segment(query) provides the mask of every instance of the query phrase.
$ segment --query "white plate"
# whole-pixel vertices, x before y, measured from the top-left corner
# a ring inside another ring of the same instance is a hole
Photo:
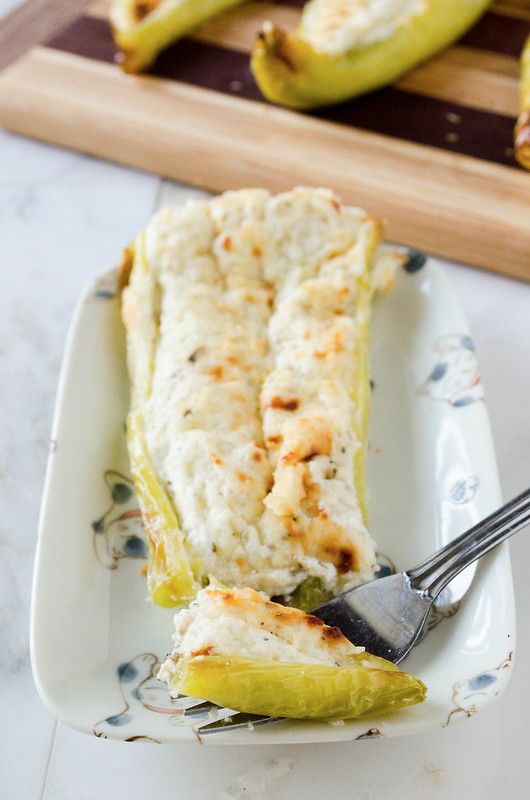
[[[429,689],[426,703],[391,715],[371,717],[343,724],[286,721],[256,725],[236,716],[226,725],[210,724],[231,714],[188,699],[171,701],[164,685],[155,679],[156,663],[171,648],[172,612],[146,603],[145,580],[140,573],[146,545],[129,478],[124,429],[128,398],[123,335],[112,273],[106,274],[88,289],[76,312],[69,337],[60,384],[41,516],[32,605],[32,660],[35,679],[42,698],[60,718],[77,729],[106,738],[168,742],[195,740],[211,743],[266,743],[330,741],[402,735],[449,725],[469,717],[501,693],[509,677],[515,643],[512,580],[507,547],[503,545],[480,562],[471,586],[460,605],[437,610],[431,631],[406,662],[405,668],[423,679]],[[377,300],[373,328],[373,399],[369,469],[371,528],[380,548],[382,564],[408,568],[501,504],[499,486],[488,420],[473,345],[463,316],[441,267],[416,255],[398,276],[394,292]]]

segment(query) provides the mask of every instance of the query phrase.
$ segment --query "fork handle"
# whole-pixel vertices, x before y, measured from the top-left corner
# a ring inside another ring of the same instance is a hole
[[[412,588],[434,599],[454,577],[470,564],[521,529],[530,524],[530,489],[528,489],[497,510],[467,531],[456,538],[419,565],[407,572]]]

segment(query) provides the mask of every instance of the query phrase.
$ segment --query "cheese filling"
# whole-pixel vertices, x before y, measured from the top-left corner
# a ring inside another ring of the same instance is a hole
[[[144,392],[143,411],[146,439],[152,462],[177,510],[187,550],[202,579],[211,574],[229,586],[250,586],[271,595],[288,595],[307,577],[314,576],[335,593],[370,579],[376,569],[374,545],[364,525],[355,486],[354,459],[360,444],[354,431],[357,355],[363,322],[358,303],[359,282],[366,274],[366,236],[376,224],[363,211],[342,206],[328,191],[301,189],[274,197],[261,190],[230,191],[215,200],[162,210],[147,226],[143,248],[149,273],[133,275],[124,297],[124,316],[129,334],[133,395],[141,396],[148,362],[152,372],[149,390]],[[152,319],[144,308],[151,303]]]
[[[301,25],[301,35],[317,50],[333,56],[339,56],[354,48],[363,48],[388,38],[400,27],[409,23],[413,17],[423,12],[429,4],[429,0],[313,0],[304,7]]]
[[[246,587],[241,590],[203,589],[189,608],[178,612],[175,616],[174,650],[160,670],[159,677],[168,681],[173,665],[181,658],[197,658],[210,655],[304,664],[325,664],[333,666],[344,666],[352,655],[363,652],[364,648],[355,646],[344,637],[338,629],[327,626],[316,618],[301,611],[270,602],[266,596]]]

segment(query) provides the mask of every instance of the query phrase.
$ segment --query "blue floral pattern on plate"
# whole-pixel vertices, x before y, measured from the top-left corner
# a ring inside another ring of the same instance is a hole
[[[424,267],[428,260],[428,256],[421,252],[410,248],[407,255],[407,259],[402,266],[405,272],[412,274],[418,272]]]
[[[451,698],[453,707],[442,727],[447,727],[454,718],[459,717],[471,718],[479,709],[477,702],[478,698],[485,695],[496,695],[500,692],[499,681],[504,671],[510,669],[513,664],[513,650],[498,665],[490,670],[486,670],[471,677],[457,681],[453,685]]]
[[[484,393],[480,378],[474,343],[468,335],[456,334],[447,334],[437,339],[434,348],[437,358],[427,378],[420,387],[420,393],[434,399],[448,402],[456,408],[462,407],[484,399]]]
[[[93,734],[100,738],[115,738],[116,728],[120,729],[121,738],[126,741],[150,741],[158,743],[159,740],[148,734],[154,721],[153,715],[165,715],[169,726],[182,725],[190,727],[198,738],[203,735],[245,728],[252,730],[254,726],[280,721],[237,712],[199,699],[183,696],[171,698],[165,685],[156,677],[160,664],[160,659],[152,652],[143,652],[129,661],[119,664],[116,671],[122,702],[122,708],[99,721],[93,726]]]
[[[138,559],[147,559],[147,546],[144,535],[144,529],[132,481],[127,477],[118,471],[109,469],[104,472],[104,480],[108,488],[110,505],[102,515],[93,521],[91,525],[93,536],[94,551],[100,564],[106,568],[112,570],[117,569],[119,560],[123,558]]]
[[[476,495],[480,485],[479,478],[475,475],[469,475],[454,482],[449,489],[448,495],[450,499],[454,504],[463,505],[472,501]]]
[[[112,271],[105,273],[98,278],[95,284],[93,295],[96,299],[102,300],[113,299],[117,296],[117,286],[116,271],[112,269]]]

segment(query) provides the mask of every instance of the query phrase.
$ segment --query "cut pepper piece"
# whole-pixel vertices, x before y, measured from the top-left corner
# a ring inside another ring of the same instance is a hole
[[[162,666],[159,676],[167,681],[172,695],[183,694],[196,697],[246,713],[295,718],[332,719],[350,719],[369,713],[384,713],[421,702],[426,697],[426,688],[421,680],[401,671],[392,663],[356,648],[335,628],[329,627],[315,617],[298,610],[285,608],[268,600],[265,596],[248,588],[241,590],[204,589],[191,606],[176,615],[175,650]]]
[[[385,668],[371,666],[369,659],[364,656],[353,656],[351,666],[345,667],[270,662],[243,658],[228,658],[216,656],[181,659],[172,675],[171,691],[196,697],[246,713],[294,718],[337,719],[350,719],[372,712],[382,713],[418,703],[425,698],[426,690],[421,681],[406,673],[400,671],[387,661]]]

